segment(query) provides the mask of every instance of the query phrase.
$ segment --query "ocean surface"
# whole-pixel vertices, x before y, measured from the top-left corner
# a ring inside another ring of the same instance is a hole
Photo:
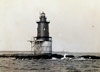
[[[84,59],[86,60],[82,59],[76,59],[78,58],[74,59],[62,59],[64,60],[58,59],[30,59],[32,60],[26,59],[22,59],[6,58],[0,58],[0,72],[100,72],[100,59]],[[80,55],[81,54],[77,54],[73,53],[76,55]],[[98,55],[100,54],[96,54],[94,55]]]

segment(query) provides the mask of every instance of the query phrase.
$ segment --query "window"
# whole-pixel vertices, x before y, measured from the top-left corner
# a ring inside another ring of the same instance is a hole
[[[43,30],[45,31],[45,27]]]

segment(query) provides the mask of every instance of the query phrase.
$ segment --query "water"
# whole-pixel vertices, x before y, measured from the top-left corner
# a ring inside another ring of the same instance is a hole
[[[47,59],[49,60],[41,59],[38,60],[34,59],[30,60],[26,59],[23,60],[19,59],[3,58],[0,58],[0,72],[100,72],[100,60],[74,60],[76,59],[68,60],[70,59],[63,60],[57,59],[58,60]]]
[[[0,72],[100,72],[100,59],[96,60],[98,59],[91,60],[91,59],[84,60],[72,59],[69,60],[69,59],[60,60],[62,59],[51,60],[53,59],[45,59],[47,60],[43,59],[39,59],[39,60],[34,59],[28,60],[30,59],[20,59],[4,58],[0,58]]]

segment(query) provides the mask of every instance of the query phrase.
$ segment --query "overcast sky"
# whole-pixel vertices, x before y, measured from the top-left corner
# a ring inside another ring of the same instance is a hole
[[[100,0],[0,0],[0,51],[9,50],[15,50],[20,51],[24,50],[27,51],[31,50],[31,44],[26,40],[29,40],[33,37],[31,36],[36,36],[37,32],[37,26],[36,22],[37,20],[38,22],[40,13],[43,11],[45,12],[48,20],[48,21],[52,22],[48,25],[50,25],[50,36],[54,37],[53,38],[53,51],[58,51],[77,52],[100,52]]]

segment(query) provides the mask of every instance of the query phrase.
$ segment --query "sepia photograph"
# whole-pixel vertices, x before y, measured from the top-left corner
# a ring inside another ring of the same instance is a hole
[[[100,72],[100,0],[0,0],[0,72]]]

